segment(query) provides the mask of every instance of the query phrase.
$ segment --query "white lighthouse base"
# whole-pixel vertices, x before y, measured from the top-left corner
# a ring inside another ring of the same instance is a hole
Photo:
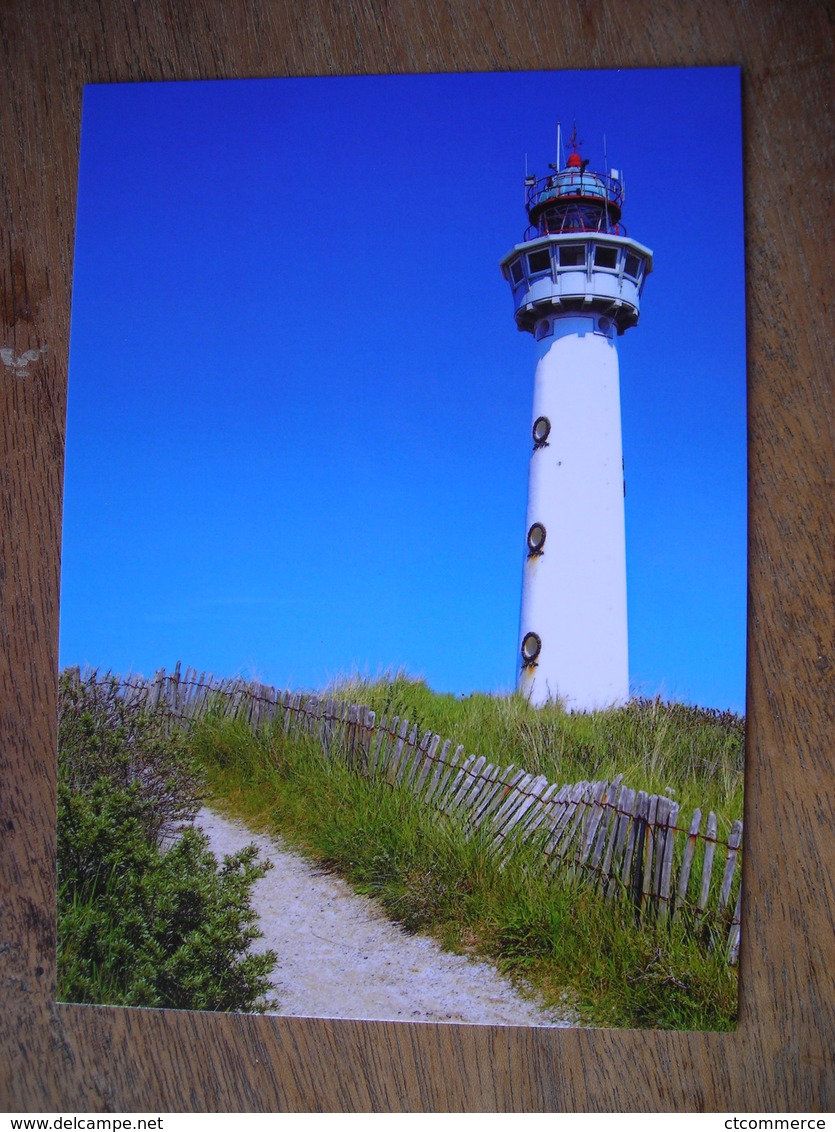
[[[536,367],[532,423],[543,417],[550,427],[545,443],[535,446],[530,460],[527,531],[536,523],[544,527],[545,537],[538,555],[526,546],[519,644],[540,650],[528,664],[520,650],[518,688],[535,706],[559,698],[569,710],[592,710],[625,704],[629,696],[624,498],[619,377],[614,325],[607,319],[592,314],[551,316],[537,327],[539,360]]]

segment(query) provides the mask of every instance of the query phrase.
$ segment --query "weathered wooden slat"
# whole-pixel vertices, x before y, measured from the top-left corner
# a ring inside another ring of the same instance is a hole
[[[678,802],[672,802],[667,815],[667,825],[664,838],[663,852],[660,856],[662,861],[660,881],[658,892],[659,896],[658,914],[660,923],[666,923],[671,910],[671,902],[672,880],[675,844],[675,830],[679,812],[679,806]]]
[[[603,801],[608,782],[602,781],[594,784],[591,792],[590,803],[583,823],[581,839],[577,861],[579,865],[585,865],[589,858],[597,831],[604,814]]]
[[[485,779],[489,765],[483,756],[479,756],[470,766],[464,779],[461,783],[457,792],[454,806],[460,816],[471,812],[474,802],[489,784]]]
[[[427,800],[431,800],[433,805],[437,804],[439,800],[443,798],[447,784],[456,771],[458,763],[464,754],[464,747],[459,744],[451,756],[447,754],[446,758],[439,766],[439,776],[425,796]]]
[[[436,760],[434,766],[430,768],[429,776],[424,787],[423,800],[427,802],[431,801],[437,788],[441,778],[448,765],[448,762],[450,757],[449,752],[452,745],[450,740],[445,740],[440,750],[435,755]]]
[[[441,742],[441,738],[438,734],[434,734],[431,739],[428,749],[421,763],[420,771],[413,783],[413,791],[417,794],[421,794],[430,775],[437,765],[437,755]]]
[[[442,790],[439,790],[436,796],[436,802],[442,809],[446,810],[452,807],[455,798],[462,784],[467,778],[469,769],[475,761],[476,756],[468,755],[459,762],[456,772],[449,779]]]
[[[433,735],[431,731],[427,730],[415,745],[408,758],[404,762],[400,777],[402,784],[411,789],[416,776],[419,772],[425,761]]]
[[[614,874],[618,873],[619,854],[623,848],[623,840],[626,836],[627,815],[623,811],[623,807],[630,794],[629,788],[619,781],[618,786],[611,799],[612,815],[600,865],[600,877],[607,895],[613,887],[609,883]]]
[[[515,781],[512,790],[509,790],[506,796],[494,814],[490,823],[493,831],[498,835],[509,817],[524,798],[524,793],[534,780],[534,776],[526,772],[522,772],[521,776]]]
[[[660,891],[664,847],[666,840],[666,832],[671,800],[663,796],[655,796],[655,812],[651,819],[651,825],[653,840],[651,870],[651,878],[649,890],[653,911],[657,908],[658,899]]]
[[[539,776],[529,784],[521,798],[520,804],[507,814],[497,832],[497,836],[492,844],[497,845],[504,841],[506,846],[505,852],[510,852],[515,838],[523,839],[524,818],[537,803],[541,795],[549,784],[543,776]]]
[[[640,893],[636,884],[636,892],[639,896],[641,909],[649,908],[653,891],[652,883],[656,840],[656,830],[655,825],[658,800],[658,795],[648,795],[646,806],[646,827],[644,836],[640,891]]]
[[[476,825],[475,814],[480,811],[486,798],[490,796],[493,791],[501,769],[493,764],[487,764],[480,772],[471,789],[464,797],[459,807],[459,812],[474,829]]]
[[[398,783],[402,781],[405,772],[411,761],[414,757],[418,747],[419,734],[417,725],[413,725],[404,743],[401,754],[397,762],[394,781]]]
[[[728,961],[731,965],[735,965],[738,961],[740,942],[741,905],[742,891],[741,885],[735,907],[728,943]]]
[[[508,793],[513,789],[515,783],[526,773],[510,764],[498,777],[493,785],[485,794],[471,813],[470,819],[473,824],[478,826],[491,823],[494,816],[498,811]]]
[[[686,904],[692,866],[702,818],[702,809],[696,808],[693,813],[688,833],[688,837],[679,873],[676,891],[676,907],[674,911],[674,920],[678,919],[682,910]]]
[[[561,819],[559,836],[554,845],[554,852],[557,857],[569,861],[576,851],[576,843],[578,835],[587,812],[587,805],[591,784],[587,782],[581,782],[572,793],[571,798],[570,812]]]
[[[578,799],[582,794],[584,783],[575,783],[574,786],[566,786],[562,788],[556,798],[552,799],[551,812],[545,822],[545,826],[548,831],[543,843],[542,852],[550,857],[558,858],[557,849],[560,839],[576,809]]]
[[[544,828],[544,824],[550,812],[549,804],[560,788],[555,784],[549,784],[543,792],[537,797],[527,813],[517,827],[517,835],[526,841],[541,840],[541,832]]]
[[[718,909],[721,914],[729,902],[742,832],[742,822],[738,820],[733,823],[728,840],[728,848],[725,868],[720,893]]]
[[[386,774],[388,780],[393,784],[396,780],[396,776],[399,763],[403,756],[409,732],[409,720],[404,718],[400,722],[397,732],[397,738],[395,746],[388,763]]]
[[[458,787],[451,794],[447,808],[450,810],[461,806],[465,799],[479,783],[481,772],[485,766],[487,761],[484,756],[473,757],[466,767],[465,773],[461,777]]]
[[[617,877],[622,884],[627,884],[630,865],[632,831],[638,804],[638,792],[628,787],[621,795],[619,802],[620,818],[618,832],[612,862],[612,875]]]
[[[387,777],[390,763],[398,741],[399,726],[402,721],[396,714],[390,721],[383,736],[380,750],[377,761],[377,774]]]
[[[523,794],[521,802],[508,817],[504,826],[505,834],[511,829],[519,831],[523,825],[525,816],[537,805],[542,795],[549,785],[548,780],[543,776],[537,776],[526,788]]]
[[[711,811],[708,815],[706,830],[705,852],[698,905],[700,915],[705,912],[708,901],[711,881],[711,877],[716,845],[717,821],[715,814]]]
[[[633,813],[633,817],[628,831],[621,872],[621,879],[628,891],[632,892],[634,900],[636,881],[636,875],[642,862],[638,860],[643,850],[643,836],[644,838],[648,795],[643,791],[639,791],[636,796]]]

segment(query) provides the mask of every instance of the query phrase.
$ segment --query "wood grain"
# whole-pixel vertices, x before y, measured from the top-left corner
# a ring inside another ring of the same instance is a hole
[[[835,965],[833,826],[833,493],[831,265],[832,201],[832,15],[826,3],[722,0],[573,0],[558,7],[514,0],[314,0],[302,9],[284,0],[5,0],[0,8],[0,49],[6,92],[0,103],[0,182],[3,208],[0,631],[3,928],[0,946],[0,1108],[11,1110],[524,1111],[579,1110],[821,1110],[833,1107],[833,972]],[[736,1035],[537,1030],[313,1021],[75,1007],[54,1004],[54,757],[62,470],[75,190],[82,90],[84,83],[373,72],[712,65],[743,66],[748,291],[750,480],[748,745],[741,1021]]]

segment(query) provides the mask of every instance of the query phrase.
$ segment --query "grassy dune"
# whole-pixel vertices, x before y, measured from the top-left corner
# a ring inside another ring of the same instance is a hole
[[[205,767],[214,804],[260,830],[278,833],[380,903],[407,930],[431,933],[453,950],[489,957],[523,986],[533,986],[556,1008],[570,1008],[585,1024],[686,1029],[730,1029],[736,1014],[736,971],[725,963],[721,948],[711,949],[708,933],[635,924],[630,908],[606,903],[587,887],[547,876],[524,845],[500,869],[483,838],[427,806],[417,806],[410,791],[364,778],[338,759],[325,759],[315,741],[287,737],[279,726],[254,734],[247,725],[217,716],[195,726],[190,734],[195,752]],[[715,810],[724,830],[742,811],[743,722],[739,717],[654,701],[637,701],[622,710],[570,716],[557,707],[535,710],[517,696],[459,698],[434,693],[423,683],[400,674],[373,682],[343,681],[329,693],[372,706],[379,715],[400,715],[463,744],[468,751],[546,775],[555,783],[622,775],[632,787],[675,795],[686,811],[697,805]]]

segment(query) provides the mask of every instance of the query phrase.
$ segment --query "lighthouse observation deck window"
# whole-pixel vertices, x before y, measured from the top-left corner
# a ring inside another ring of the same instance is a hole
[[[528,261],[531,274],[536,274],[550,272],[551,266],[550,252],[546,247],[544,249],[539,249],[528,254]]]
[[[518,285],[524,279],[524,271],[520,257],[510,262],[508,267],[509,273],[513,284]]]
[[[632,253],[627,252],[625,256],[624,273],[632,278],[637,279],[640,273],[641,265],[641,261],[640,257]]]
[[[618,250],[616,248],[601,246],[596,246],[594,254],[594,263],[595,267],[613,270],[617,268]]]
[[[561,245],[558,250],[559,254],[559,268],[580,267],[585,267],[586,257],[586,249],[584,244],[577,245]]]

